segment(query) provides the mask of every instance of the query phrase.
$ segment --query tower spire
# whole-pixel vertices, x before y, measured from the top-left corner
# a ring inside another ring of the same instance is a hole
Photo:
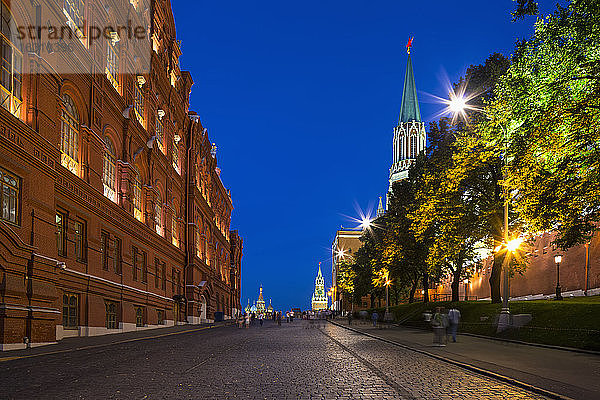
[[[403,90],[401,108],[399,118],[399,123],[404,122],[416,121],[421,122],[421,117],[418,102],[414,75],[410,52],[412,46],[412,42],[414,38],[410,38],[407,47],[408,58]]]
[[[382,203],[382,198],[383,197],[379,196],[379,203],[376,215],[377,219],[385,214],[385,210]]]

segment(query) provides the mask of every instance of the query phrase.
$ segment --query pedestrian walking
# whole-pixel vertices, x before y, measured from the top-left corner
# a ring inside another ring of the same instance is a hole
[[[263,325],[263,316],[261,313],[259,316],[259,321],[261,328]]]
[[[250,313],[247,313],[246,316],[245,320],[246,324],[246,328],[249,328],[251,322],[251,318]]]
[[[353,317],[352,312],[348,312],[347,316],[348,320],[348,325],[352,325],[352,321]]]
[[[442,347],[446,346],[446,329],[448,325],[448,319],[447,315],[443,313],[442,307],[437,307],[436,312],[433,317],[431,322],[433,330],[434,336],[432,345]]]
[[[281,326],[281,322],[282,318],[281,312],[278,312],[277,316],[277,320],[278,326]]]
[[[376,327],[378,319],[378,317],[379,317],[377,312],[375,310],[372,314],[371,319],[372,317],[373,326]]]
[[[459,322],[460,322],[461,314],[459,310],[455,308],[451,308],[448,314],[448,317],[450,334],[452,337],[452,341],[456,343],[456,339]]]

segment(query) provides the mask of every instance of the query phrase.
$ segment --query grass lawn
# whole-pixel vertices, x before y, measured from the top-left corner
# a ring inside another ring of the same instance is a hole
[[[600,296],[566,298],[562,301],[543,300],[535,301],[519,301],[509,302],[511,314],[532,314],[532,321],[526,326],[497,333],[495,323],[500,312],[501,304],[492,304],[488,301],[471,301],[454,303],[450,302],[439,302],[405,304],[389,307],[395,318],[400,324],[429,329],[429,324],[425,322],[422,314],[426,311],[435,312],[436,307],[444,307],[447,311],[451,306],[460,310],[462,317],[459,331],[483,335],[516,340],[600,351]],[[377,309],[378,313],[382,316],[384,309]]]

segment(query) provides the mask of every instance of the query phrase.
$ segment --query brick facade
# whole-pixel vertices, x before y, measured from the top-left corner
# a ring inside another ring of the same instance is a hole
[[[89,1],[82,6],[86,24],[105,20],[113,8],[129,14],[137,26],[148,26],[149,70],[145,73],[108,74],[106,53],[110,41],[80,37],[77,56],[92,67],[90,73],[62,73],[53,67],[52,57],[76,58],[74,54],[51,54],[45,58],[28,51],[22,51],[22,88],[15,98],[22,103],[19,108],[5,104],[0,109],[0,172],[18,180],[16,208],[4,194],[0,222],[0,346],[4,349],[20,348],[26,340],[35,345],[54,342],[68,336],[105,334],[213,319],[216,311],[232,317],[240,308],[240,279],[243,242],[237,231],[230,231],[232,201],[219,176],[216,153],[197,115],[189,109],[189,96],[193,83],[190,73],[179,69],[180,44],[176,39],[174,18],[169,0],[147,2],[150,8],[141,8],[140,1]],[[47,20],[44,7],[36,10],[30,1],[11,2],[15,21]],[[119,68],[137,60],[125,43],[118,51]],[[75,132],[69,143],[75,144],[75,152],[65,145],[65,128]],[[70,1],[59,1],[59,8]],[[0,83],[6,92],[7,81]]]
[[[551,243],[554,239],[554,233],[545,233],[535,237],[531,245],[524,244],[528,264],[523,273],[516,273],[511,277],[509,288],[510,298],[542,294],[551,295],[555,294],[557,273],[554,258],[557,254],[563,255],[560,267],[560,283],[562,292],[571,292],[586,289],[586,245],[577,246],[564,251],[554,248]],[[490,297],[489,277],[491,272],[492,257],[484,261],[482,268],[476,270],[472,277],[467,282],[463,281],[459,286],[460,300],[465,298],[465,288],[468,295],[481,299]],[[587,289],[600,289],[600,239],[599,235],[594,236],[589,244],[588,257],[588,276]],[[436,288],[435,293],[451,293],[449,280]]]

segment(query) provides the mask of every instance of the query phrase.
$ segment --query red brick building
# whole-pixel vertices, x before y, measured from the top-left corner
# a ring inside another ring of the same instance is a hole
[[[34,2],[1,0],[2,72],[0,76],[0,271],[0,346],[3,350],[54,342],[68,336],[97,335],[214,319],[216,311],[232,317],[240,308],[240,279],[243,242],[237,231],[230,231],[232,204],[230,192],[222,185],[215,149],[195,112],[190,111],[189,97],[193,82],[190,73],[179,69],[180,52],[170,0],[50,1],[34,7]],[[121,30],[113,20],[125,20],[128,26]],[[58,34],[69,34],[71,38],[56,38]],[[40,29],[41,20],[49,22]]]

